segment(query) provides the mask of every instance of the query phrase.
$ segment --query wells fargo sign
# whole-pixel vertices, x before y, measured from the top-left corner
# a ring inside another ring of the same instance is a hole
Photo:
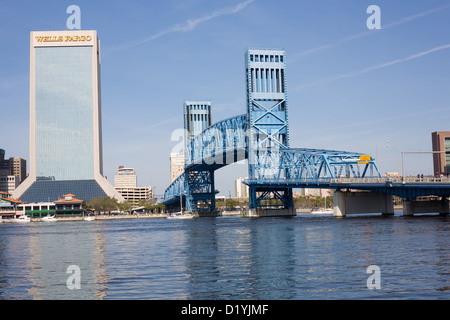
[[[79,30],[77,31],[56,31],[32,32],[31,39],[34,47],[47,46],[91,46],[95,45],[96,39],[96,32],[91,30]]]
[[[35,36],[35,40],[39,43],[44,42],[83,42],[88,41],[88,42],[92,40],[92,36],[89,35],[85,36],[77,36],[79,35],[74,36],[70,36],[66,35],[67,36]]]

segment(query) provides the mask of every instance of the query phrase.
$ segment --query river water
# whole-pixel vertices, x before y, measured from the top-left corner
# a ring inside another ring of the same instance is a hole
[[[129,219],[117,220],[14,224],[0,224],[0,299],[106,299],[211,300],[248,299],[271,300],[326,299],[450,299],[450,218],[437,215],[406,217],[397,214],[389,217],[375,216],[352,216],[344,218],[304,215],[288,218],[268,218],[250,219],[235,217],[202,218],[189,220],[144,219]],[[368,266],[377,266],[377,271],[368,271]]]

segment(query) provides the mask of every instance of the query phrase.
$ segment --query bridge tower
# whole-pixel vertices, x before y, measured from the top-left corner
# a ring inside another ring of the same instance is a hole
[[[253,50],[249,49],[246,54],[247,94],[247,115],[249,131],[247,137],[249,176],[249,195],[250,215],[258,215],[268,207],[276,207],[293,211],[293,199],[292,188],[258,187],[257,183],[259,179],[278,179],[287,177],[287,172],[280,169],[280,149],[289,149],[289,130],[286,75],[285,50]]]
[[[185,209],[188,211],[194,211],[200,214],[205,213],[211,214],[215,212],[215,196],[216,192],[214,178],[214,168],[204,163],[192,166],[192,140],[197,136],[201,135],[205,130],[211,126],[211,101],[185,101],[184,106],[185,151],[185,157],[186,163],[184,177],[179,180],[185,190],[179,190],[185,199]]]

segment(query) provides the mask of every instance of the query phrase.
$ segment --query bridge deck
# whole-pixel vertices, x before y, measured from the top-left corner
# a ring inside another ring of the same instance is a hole
[[[245,180],[244,183],[259,188],[310,188],[333,189],[339,190],[342,189],[351,189],[371,191],[394,195],[407,199],[413,199],[422,196],[450,196],[450,179],[446,178],[432,178],[428,177],[424,178],[407,177],[403,178],[349,178],[327,179],[312,179],[306,180],[286,179],[282,180],[272,179],[253,179]]]

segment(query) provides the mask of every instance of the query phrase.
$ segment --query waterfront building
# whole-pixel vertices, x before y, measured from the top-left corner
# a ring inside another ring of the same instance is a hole
[[[14,199],[11,196],[11,194],[6,192],[0,191],[0,220],[4,217],[10,217],[15,215],[17,211],[17,207],[22,203],[20,200]]]
[[[7,192],[5,193],[10,193],[14,192],[19,185],[20,184],[19,179],[17,176],[11,175],[0,175],[0,191]]]
[[[4,149],[0,149],[0,191],[11,193],[16,189],[21,182],[23,182],[26,177],[26,160],[18,157],[12,157],[8,159],[5,158],[6,153]]]
[[[446,175],[450,174],[450,131],[438,131],[432,133],[432,150],[435,152],[441,152],[439,153],[433,153],[433,161],[434,173],[438,175]]]
[[[123,202],[123,197],[119,194],[103,175],[100,81],[100,49],[96,31],[68,30],[64,31],[47,31],[31,32],[30,51],[30,175],[14,192],[13,196],[27,202],[53,201],[60,198],[63,194],[74,193],[84,200],[88,201],[95,197],[111,196]]]
[[[146,186],[144,187],[122,188],[117,188],[116,186],[116,189],[122,196],[126,201],[130,202],[133,207],[137,206],[143,201],[147,203],[152,203],[153,201],[153,196],[152,187],[150,186]]]
[[[9,166],[10,174],[18,177],[19,184],[23,182],[26,178],[27,177],[26,170],[26,160],[22,158],[16,157],[10,157],[8,163],[9,161]]]
[[[240,177],[235,180],[235,197],[240,199],[244,198],[248,198],[249,192],[249,187],[243,183],[244,180],[249,178],[244,178]]]
[[[34,203],[20,204],[17,207],[17,215],[21,215],[25,214],[31,217],[32,218],[39,218],[44,217],[50,215],[55,215],[56,213],[56,206],[54,202],[42,202],[38,203]]]
[[[134,206],[137,206],[142,200],[150,204],[153,200],[152,186],[138,187],[137,184],[137,176],[133,168],[127,168],[123,166],[119,166],[115,178],[115,188],[124,199],[129,202]]]
[[[131,168],[126,168],[123,166],[119,166],[115,178],[115,188],[133,188],[137,187],[137,177],[133,169]]]
[[[184,154],[172,153],[170,155],[170,175],[171,183],[179,177],[184,171],[185,162],[185,158]]]
[[[84,210],[83,207],[83,200],[77,199],[75,195],[71,194],[67,194],[62,197],[64,198],[54,201],[56,211],[57,215],[62,216],[69,216],[82,215]]]

